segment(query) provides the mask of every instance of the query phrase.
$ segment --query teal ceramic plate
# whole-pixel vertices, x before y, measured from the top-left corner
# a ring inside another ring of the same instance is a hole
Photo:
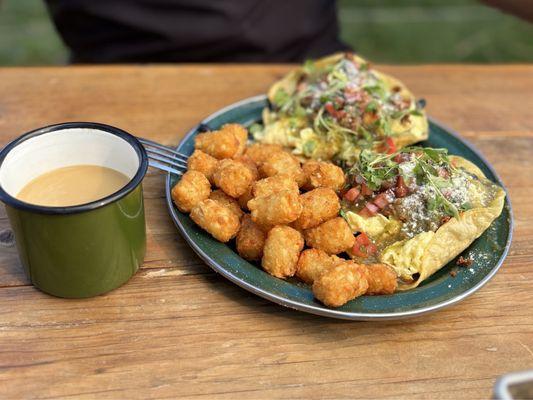
[[[494,221],[490,228],[467,249],[462,254],[475,260],[470,268],[457,268],[454,260],[415,289],[390,295],[360,297],[336,309],[327,308],[315,300],[309,287],[302,284],[286,281],[270,276],[259,267],[241,258],[236,252],[233,246],[220,243],[194,224],[188,215],[179,212],[172,202],[170,192],[177,179],[175,175],[168,175],[166,182],[166,194],[168,207],[173,220],[183,236],[199,256],[214,270],[243,288],[260,296],[287,307],[328,317],[357,320],[395,319],[419,315],[440,309],[458,302],[482,287],[499,269],[509,249],[512,233],[512,216],[510,202],[506,201],[502,214]],[[231,105],[210,116],[187,134],[177,148],[179,152],[190,156],[194,149],[194,136],[204,129],[216,129],[226,123],[239,123],[247,126],[261,120],[262,109],[268,104],[265,96],[256,96]],[[459,155],[472,161],[482,170],[487,177],[502,186],[502,182],[488,163],[475,149],[456,134],[434,121],[430,121],[430,131],[429,140],[420,143],[424,146],[447,148],[451,154]],[[458,272],[454,278],[449,274],[452,270]]]

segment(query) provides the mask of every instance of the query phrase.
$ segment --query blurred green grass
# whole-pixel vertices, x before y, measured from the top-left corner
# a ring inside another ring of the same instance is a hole
[[[484,5],[474,0],[432,0],[376,1],[364,0],[354,1],[340,0],[339,5],[339,17],[341,24],[341,35],[344,40],[354,46],[357,51],[374,61],[396,63],[462,62],[485,63],[533,62],[533,24]]]
[[[519,19],[483,5],[475,0],[339,0],[339,13],[342,38],[360,53],[375,62],[403,63],[456,62],[487,63],[533,62],[533,25]],[[42,0],[0,0],[0,65],[46,65],[67,63],[68,52],[55,30]]]
[[[60,38],[55,30],[42,0],[0,0],[0,65],[40,65],[59,64],[67,62],[68,53]]]

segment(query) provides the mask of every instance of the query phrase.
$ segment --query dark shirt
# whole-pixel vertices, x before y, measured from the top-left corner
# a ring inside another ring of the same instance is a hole
[[[336,2],[331,0],[46,0],[58,31],[71,51],[72,63],[170,62],[292,62],[321,56],[349,48],[337,38],[339,31],[336,13]]]

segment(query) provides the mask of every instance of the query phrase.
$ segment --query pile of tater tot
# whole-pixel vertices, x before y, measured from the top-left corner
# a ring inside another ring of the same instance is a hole
[[[195,150],[188,160],[188,170],[172,189],[172,198],[179,210],[188,214],[195,223],[221,242],[235,241],[237,252],[246,260],[259,262],[264,270],[273,276],[283,279],[295,276],[312,287],[314,296],[326,306],[338,307],[363,294],[389,294],[395,292],[397,285],[397,275],[387,266],[382,264],[364,265],[337,256],[354,247],[355,238],[348,224],[339,214],[341,206],[338,194],[345,186],[345,175],[341,168],[329,162],[310,160],[301,163],[299,159],[278,145],[255,143],[248,146],[248,132],[242,125],[228,123],[219,130],[197,134],[195,138]]]

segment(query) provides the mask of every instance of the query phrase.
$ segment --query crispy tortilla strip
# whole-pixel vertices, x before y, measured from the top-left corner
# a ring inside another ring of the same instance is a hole
[[[444,224],[435,232],[423,232],[410,239],[397,242],[384,249],[380,256],[380,261],[389,265],[394,269],[400,278],[398,290],[406,290],[414,288],[453,259],[469,246],[473,241],[479,237],[502,212],[505,198],[505,191],[498,187],[491,203],[486,207],[473,208],[460,214],[458,218],[452,218]],[[451,157],[457,166],[464,168],[482,179],[486,179],[480,169],[470,162],[459,157]],[[413,279],[414,274],[420,274],[417,278]]]

